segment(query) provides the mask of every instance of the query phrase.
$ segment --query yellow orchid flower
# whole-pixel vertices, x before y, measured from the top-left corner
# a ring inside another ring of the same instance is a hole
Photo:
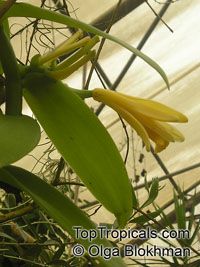
[[[171,125],[166,122],[174,122],[183,123],[188,121],[187,117],[181,113],[167,106],[155,101],[151,100],[134,97],[119,93],[110,90],[98,89],[94,89],[92,92],[92,96],[95,100],[103,103],[111,107],[135,129],[137,133],[142,139],[146,147],[147,151],[150,151],[150,138],[155,144],[155,151],[156,153],[160,152],[166,148],[169,144],[169,142],[173,142],[177,141],[180,142],[184,141],[184,137],[181,132]]]

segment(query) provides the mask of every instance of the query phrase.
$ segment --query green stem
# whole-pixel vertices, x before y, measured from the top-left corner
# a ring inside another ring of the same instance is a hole
[[[47,63],[47,62],[55,60],[58,57],[63,55],[67,55],[68,54],[85,45],[90,39],[91,38],[87,36],[80,40],[74,43],[65,45],[64,44],[60,47],[57,48],[57,47],[52,51],[44,55],[39,58],[38,63],[39,65]]]
[[[81,98],[83,99],[92,97],[93,91],[89,90],[80,90],[69,87],[68,87],[72,92],[76,94]]]
[[[82,38],[83,36],[83,32],[80,30],[79,30],[68,39],[59,45],[53,50],[43,55],[38,57],[37,60],[37,64],[40,65],[45,63],[49,61],[50,60],[52,61],[58,57],[60,55],[57,52],[58,49],[59,51],[65,47],[65,49],[70,46],[77,42],[77,40]]]
[[[76,62],[68,67],[57,71],[51,71],[49,72],[49,76],[53,78],[58,80],[62,80],[68,77],[73,73],[79,69],[81,67],[86,64],[89,60],[93,59],[95,55],[95,51],[93,50],[94,51],[89,51],[87,55],[86,55]]]
[[[63,69],[67,67],[68,67],[73,64],[83,56],[86,54],[88,54],[92,47],[95,46],[96,43],[99,42],[99,37],[97,36],[95,36],[86,43],[86,45],[76,52],[71,56],[56,66],[54,70],[56,71],[59,70]]]
[[[4,72],[6,80],[5,82],[6,94],[6,114],[9,115],[20,115],[22,110],[22,92],[20,75],[15,55],[13,49],[7,36],[4,31],[3,26],[0,26],[0,59]]]
[[[81,30],[79,30],[76,32],[66,40],[57,46],[56,48],[57,50],[57,48],[60,49],[67,46],[68,45],[70,45],[77,42],[77,41],[82,39],[84,36],[83,31]]]

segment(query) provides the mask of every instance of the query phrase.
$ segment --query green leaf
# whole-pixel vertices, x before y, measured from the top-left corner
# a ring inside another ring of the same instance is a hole
[[[162,256],[159,257],[162,259],[162,265],[164,263],[168,264],[168,266],[172,267],[173,265],[173,263],[166,258]],[[178,267],[177,265],[176,267]]]
[[[141,58],[145,61],[159,73],[166,83],[166,84],[169,89],[169,83],[166,75],[162,68],[154,61],[142,52],[123,41],[114,36],[108,34],[90,25],[72,18],[67,16],[41,8],[29,4],[23,3],[15,3],[17,4],[13,5],[3,18],[4,19],[7,17],[30,17],[40,19],[44,19],[67,25],[72,27],[79,28],[87,32],[88,32],[101,36],[122,46]]]
[[[9,40],[10,38],[10,29],[8,19],[5,19],[3,22],[3,26],[6,34]]]
[[[150,221],[158,216],[161,212],[161,210],[157,210],[154,212],[147,213],[147,216],[143,214],[143,215],[137,217],[129,221],[129,223],[136,223],[142,225]]]
[[[0,63],[0,75],[4,74],[3,73],[3,70],[1,62]],[[0,102],[1,102],[1,101],[0,100]]]
[[[141,208],[143,208],[153,203],[157,196],[158,196],[159,188],[159,181],[157,178],[153,180],[151,186],[148,198],[142,206]]]
[[[80,97],[75,94],[65,85],[62,82],[53,80],[41,73],[31,73],[26,76],[24,95],[26,100],[36,117],[47,134],[63,157],[69,164],[91,192],[110,212],[114,213],[117,218],[120,228],[124,226],[131,215],[132,211],[132,202],[133,196],[132,187],[129,179],[122,159],[112,139],[104,127],[93,112],[89,108]]]
[[[191,233],[193,226],[193,224],[195,220],[195,205],[192,205],[191,209],[190,207],[190,216],[188,220],[188,224],[187,228],[190,232]],[[196,196],[196,193],[195,194]]]
[[[52,186],[48,184],[41,179],[35,175],[21,168],[13,166],[8,166],[0,169],[0,180],[4,182],[8,183],[23,190],[32,197],[35,202],[43,209],[65,230],[74,238],[76,237],[73,228],[75,226],[80,226],[85,229],[96,229],[96,225],[88,218],[84,212],[79,209],[76,205]],[[114,266],[119,267],[126,267],[121,258],[117,258],[115,257],[108,261],[104,260],[103,258],[99,257],[98,259],[101,264],[100,266],[110,267]],[[102,239],[98,238],[92,241],[99,246],[101,244],[106,247],[113,247],[107,239]],[[78,239],[77,241],[83,245],[86,249],[92,243],[86,239]]]
[[[165,214],[164,210],[161,210],[161,214],[163,227],[169,227],[170,229],[174,229],[174,227],[167,215]],[[162,209],[159,207],[158,207],[158,208]]]
[[[32,118],[24,115],[18,116],[0,115],[0,167],[8,165],[20,159],[31,151],[38,143],[40,139],[40,128],[37,122]]]
[[[176,221],[178,225],[178,228],[181,229],[186,229],[186,220],[185,209],[184,200],[184,196],[180,196],[180,198],[179,200],[177,196],[174,192],[174,201],[176,217]]]
[[[192,244],[195,240],[196,238],[197,240],[200,228],[200,219],[196,224],[194,231],[191,237],[190,238],[185,240],[185,242],[187,245],[188,246],[192,246]],[[194,221],[193,222],[194,224]]]
[[[134,189],[132,186],[132,205],[133,209],[138,207],[139,203],[138,204],[138,200],[134,191]]]
[[[16,199],[14,194],[9,193],[5,195],[5,198],[4,202],[7,208],[11,208],[16,207]]]
[[[2,85],[0,81],[0,105],[4,103],[5,99],[5,87],[4,89],[3,83]],[[0,65],[0,74],[1,72],[1,63]],[[2,114],[0,109],[0,116]]]
[[[174,262],[174,266],[176,266],[176,267],[180,264],[179,263],[176,257],[173,256],[172,258]]]
[[[10,241],[15,242],[17,241],[11,236],[3,232],[0,232],[0,237],[3,238],[9,239]]]

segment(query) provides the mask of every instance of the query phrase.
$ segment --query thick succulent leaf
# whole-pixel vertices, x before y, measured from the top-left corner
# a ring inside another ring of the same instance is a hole
[[[27,102],[47,134],[63,157],[70,165],[97,199],[110,211],[115,214],[121,227],[127,222],[132,212],[132,188],[122,159],[112,139],[104,127],[98,119],[85,103],[65,85],[62,82],[53,80],[44,74],[36,73],[31,73],[26,77],[24,95]]]
[[[0,167],[2,167],[12,163],[20,159],[31,151],[38,143],[40,139],[40,128],[37,122],[32,118],[24,115],[18,116],[0,115],[0,116]]]
[[[30,17],[40,19],[44,19],[67,25],[72,27],[79,28],[87,32],[89,32],[103,37],[117,43],[122,46],[129,50],[144,60],[160,74],[166,83],[166,84],[169,89],[169,83],[166,75],[162,68],[153,60],[143,53],[137,49],[128,44],[114,36],[113,36],[101,31],[94,27],[90,25],[72,18],[67,16],[41,8],[29,4],[23,3],[17,3],[4,15],[3,19],[7,17]],[[2,2],[1,0],[0,3]]]
[[[65,230],[75,239],[75,232],[73,229],[74,226],[79,226],[85,229],[96,229],[96,225],[88,218],[84,212],[79,209],[76,205],[52,186],[48,184],[44,181],[35,175],[21,168],[13,166],[8,166],[0,169],[0,181],[2,181],[10,184],[21,189],[31,196],[36,203],[43,209]],[[126,266],[122,259],[114,257],[107,261],[100,257],[98,257],[101,266],[110,267],[114,266],[119,267],[124,267]],[[102,239],[98,238],[92,241],[99,246],[101,244],[106,247],[113,247],[108,240]],[[76,241],[80,242],[86,249],[93,243],[86,239],[81,239]]]

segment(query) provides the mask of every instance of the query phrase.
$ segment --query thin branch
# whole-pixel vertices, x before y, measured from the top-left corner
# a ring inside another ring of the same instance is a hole
[[[96,63],[102,50],[104,44],[106,40],[105,38],[102,38],[101,42],[98,49],[96,56],[93,62],[92,61],[92,66],[89,73],[88,78],[86,83],[85,88],[88,89],[91,78],[96,65]],[[110,22],[106,31],[106,33],[110,33],[108,32],[110,31],[112,26],[113,26],[115,18],[118,12],[118,10],[121,4],[122,0],[119,0],[116,6],[116,7],[113,12]]]
[[[157,13],[149,3],[147,0],[145,0],[146,3],[155,15],[156,17],[160,17],[159,18],[166,27],[173,33],[173,31],[167,24],[159,15],[158,13],[157,15]]]
[[[200,167],[200,163],[199,163],[192,165],[185,168],[180,169],[176,171],[169,173],[158,178],[159,182],[164,180],[170,177],[171,176],[176,176],[183,173],[187,172],[193,169],[199,168]],[[146,183],[144,184],[145,183],[141,184],[140,184],[134,187],[134,190],[137,190],[141,188],[145,187]],[[152,183],[152,181],[148,181],[147,184],[149,187]]]
[[[178,175],[182,173],[184,173],[196,168],[200,167],[200,163],[196,163],[198,164],[195,164],[180,170],[174,172],[160,177],[159,179],[158,177],[159,182],[164,180],[169,177],[168,176],[172,175],[174,176]],[[98,204],[99,202],[95,200],[95,201],[90,202],[82,205],[81,208],[84,209],[90,207],[91,207]],[[191,191],[195,188],[200,185],[200,181],[198,181],[183,192],[186,194]],[[172,204],[173,204],[173,200],[171,200],[165,204],[162,208],[163,209],[167,208],[168,207]],[[141,188],[145,187],[145,184],[140,184],[142,185],[138,185],[134,187],[133,186],[133,190],[137,190]],[[149,186],[151,185],[152,181],[147,182],[148,187]]]
[[[20,217],[26,214],[31,212],[36,208],[34,204],[30,204],[26,206],[11,212],[4,214],[0,214],[0,221],[1,223],[4,222],[14,219],[18,217]]]
[[[60,176],[65,166],[65,162],[63,158],[64,157],[61,157],[58,164],[56,173],[52,181],[52,185],[58,185],[59,183]]]
[[[107,86],[113,90],[117,90],[116,89],[122,80],[133,63],[137,57],[134,53],[129,59],[124,67],[116,79],[115,81],[111,86],[111,82],[107,83],[109,80],[107,76],[97,64],[96,69],[97,67],[100,74],[101,72],[102,77],[107,84]],[[158,15],[158,17],[156,17],[146,32],[142,39],[139,43],[137,47],[138,50],[141,50],[153,32],[160,21],[160,19],[165,13],[169,7],[170,5],[170,3],[166,3],[161,9]],[[101,103],[103,104],[100,104],[96,111],[96,115],[99,115],[105,106],[105,104]]]
[[[190,211],[192,207],[199,204],[200,192],[193,196],[185,203],[185,209],[186,211]],[[151,228],[157,230],[157,231],[161,231],[163,229],[162,225],[166,225],[166,219],[164,218],[155,223],[151,225]],[[145,239],[134,239],[125,244],[127,245],[128,244],[135,245],[139,246],[146,242],[149,239],[147,238]],[[166,214],[167,220],[168,221],[172,222],[170,223],[175,223],[176,221],[176,217],[175,210],[172,210],[167,216]],[[123,246],[121,250],[123,256]],[[196,250],[195,253],[197,253]],[[190,248],[193,250],[191,247]],[[161,208],[162,210],[162,207]]]
[[[151,152],[157,162],[165,174],[168,175],[168,178],[171,183],[174,187],[178,194],[180,194],[180,189],[179,187],[174,180],[172,176],[171,174],[170,176],[170,173],[161,159],[158,155],[158,154],[155,153],[152,147],[151,148]]]

